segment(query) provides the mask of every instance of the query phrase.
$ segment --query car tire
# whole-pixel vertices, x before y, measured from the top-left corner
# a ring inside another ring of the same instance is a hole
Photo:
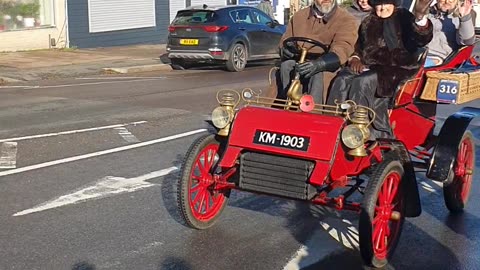
[[[226,63],[226,67],[228,71],[235,72],[239,72],[244,70],[247,63],[248,55],[247,49],[246,49],[245,45],[244,45],[240,43],[235,43],[232,47],[229,54],[229,57]]]
[[[392,154],[386,154],[384,160],[373,168],[369,181],[365,190],[359,221],[359,240],[360,252],[366,266],[376,269],[385,267],[393,254],[401,234],[405,218],[406,204],[403,185],[404,177],[404,170],[403,166],[399,161],[399,157]],[[393,212],[397,212],[396,215],[398,219],[392,220]],[[382,231],[384,236],[382,238]]]
[[[206,229],[214,225],[221,215],[227,203],[231,191],[221,191],[213,189],[214,185],[213,171],[217,164],[222,153],[219,139],[214,134],[206,134],[196,139],[190,147],[181,166],[180,175],[177,185],[177,205],[184,222],[192,228],[201,230]]]
[[[171,64],[170,64],[173,70],[184,70],[190,68],[192,65],[186,62],[185,60],[181,59],[171,59]]]
[[[473,180],[473,175],[475,168],[475,144],[472,133],[470,131],[466,131],[461,140],[458,147],[458,152],[452,169],[449,174],[448,179],[449,179],[443,186],[444,202],[451,213],[461,213],[467,205]]]

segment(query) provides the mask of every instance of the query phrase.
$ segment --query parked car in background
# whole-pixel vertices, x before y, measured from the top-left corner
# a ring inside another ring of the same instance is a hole
[[[248,61],[278,58],[278,42],[285,31],[286,27],[256,8],[247,6],[211,6],[204,5],[191,7],[179,11],[169,27],[167,51],[173,69],[181,69],[188,68],[197,63],[216,64],[224,64],[229,71],[243,71]]]

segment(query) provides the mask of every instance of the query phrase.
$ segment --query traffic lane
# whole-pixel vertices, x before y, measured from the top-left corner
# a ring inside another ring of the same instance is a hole
[[[280,201],[280,203],[276,200],[267,199],[255,196],[246,196],[243,200],[235,205],[234,202],[234,207],[236,206],[240,208],[258,212],[262,215],[268,214],[274,216],[282,218],[286,217],[293,217],[287,224],[290,222],[295,221],[289,224],[295,224],[286,227],[292,227],[297,229],[305,224],[305,220],[310,220],[310,224],[307,228],[303,227],[300,234],[295,237],[295,241],[297,241],[301,243],[305,243],[304,240],[309,239],[308,237],[315,228],[319,228],[323,225],[318,223],[318,217],[325,218],[325,213],[321,211],[315,210],[319,208],[314,207],[312,212],[317,213],[305,216],[301,215],[296,214],[289,213],[288,211],[282,211],[283,207],[288,207],[288,203],[283,204]],[[412,239],[416,239],[422,243],[427,243],[431,244],[432,248],[432,255],[435,255],[435,253],[439,253],[446,256],[449,267],[454,263],[450,262],[457,257],[449,255],[448,248],[443,248],[448,244],[439,244],[435,245],[435,243],[440,243],[434,239],[427,234],[421,233],[426,231],[419,226],[419,229],[415,228],[413,233],[411,234]],[[159,259],[157,258],[164,255],[159,255],[158,256],[158,252],[164,254],[163,251],[157,251],[157,253],[155,248],[152,249],[147,247],[156,246],[155,242],[150,245],[142,246],[141,250],[144,250],[145,252],[141,255],[143,261],[145,257],[150,258],[152,265],[156,263],[153,262]],[[343,246],[339,244],[330,246],[330,251],[323,255],[327,255],[326,259],[321,261],[322,265],[328,260],[332,261],[339,254],[339,250]],[[408,270],[416,265],[421,265],[420,268],[415,269],[422,269],[421,267],[424,267],[433,263],[428,261],[424,264],[420,263],[420,264],[415,260],[406,262],[401,260],[402,265],[408,266]],[[418,252],[410,254],[409,253],[404,256],[398,254],[402,248],[401,249],[402,244],[401,243],[394,259],[395,262],[395,258],[413,258],[411,257],[404,257],[408,255],[423,254]],[[124,264],[131,265],[135,263],[134,255],[129,255],[129,258],[133,258],[130,260]],[[410,244],[415,242],[408,241],[406,247],[403,248],[409,252],[411,249]],[[349,256],[354,256],[354,252],[350,252],[348,251],[341,251],[340,254],[352,254]],[[348,232],[348,229],[336,227],[337,231],[344,232]],[[237,227],[239,223],[243,224],[243,219],[232,224]],[[355,218],[349,217],[353,224],[357,224]],[[216,244],[213,246],[218,246],[217,243],[210,240],[208,243]],[[268,249],[277,252],[278,250],[271,247]],[[166,258],[165,261],[170,262],[173,258]],[[279,260],[279,258],[273,255],[274,260]],[[287,253],[294,253],[290,248]],[[171,194],[175,192],[167,192],[164,194]],[[361,265],[359,260],[353,262],[360,263],[357,266]],[[165,203],[165,205],[173,205],[170,203]],[[186,254],[186,258],[189,258],[190,255]],[[445,262],[445,260],[441,262],[442,266]],[[295,246],[295,242],[293,242],[291,245]],[[174,200],[174,198],[170,196],[171,200]],[[342,219],[346,217],[342,214]],[[422,244],[420,248],[425,248]],[[467,268],[457,268],[460,269],[469,269]],[[219,263],[216,257],[216,263]],[[404,232],[403,238],[405,238],[405,234]],[[227,254],[226,258],[230,258]],[[415,265],[411,265],[410,263],[414,263]],[[136,158],[141,159],[141,156]],[[441,223],[438,227],[441,228]],[[421,195],[424,197],[425,193]],[[274,206],[280,206],[278,207],[272,207]],[[299,222],[296,225],[295,222]],[[212,236],[208,236],[209,239]],[[147,253],[146,250],[150,250]],[[139,252],[133,252],[135,254]],[[342,266],[344,263],[342,260]],[[119,266],[116,263],[115,266]],[[402,269],[401,267],[396,269]],[[146,252],[147,254],[143,254]],[[435,256],[431,256],[434,258]]]
[[[96,152],[90,152],[82,156],[70,156],[65,159],[56,159],[46,163],[37,163],[31,166],[8,170],[0,171],[0,183],[2,187],[0,194],[4,203],[0,207],[0,215],[10,216],[19,211],[30,208],[41,203],[60,196],[74,190],[78,190],[107,176],[124,177],[129,178],[179,165],[186,151],[195,138],[206,133],[203,129],[185,130],[181,132],[187,132],[194,131],[190,134],[186,133],[169,133],[169,135],[183,135],[181,138],[160,136],[156,139],[166,139],[166,141],[147,141],[139,143],[121,147],[106,149]],[[144,143],[153,143],[148,146]]]
[[[14,230],[4,226],[9,235],[17,235],[2,246],[11,252],[6,252],[2,265],[10,269],[31,269],[35,267],[42,269],[66,269],[79,262],[83,262],[94,265],[100,269],[155,269],[175,258],[181,259],[196,269],[241,269],[247,267],[253,269],[281,269],[284,263],[299,246],[290,229],[284,226],[286,214],[282,219],[276,216],[265,215],[261,212],[228,207],[217,224],[211,229],[204,231],[192,230],[168,215],[160,204],[164,198],[165,189],[172,189],[171,183],[165,188],[163,179],[162,187],[147,189],[132,194],[115,196],[94,202],[88,202],[83,205],[74,205],[67,208],[17,218],[31,225],[23,227],[16,225]],[[175,200],[171,198],[169,208],[175,207]],[[166,196],[172,196],[169,190]]]
[[[211,126],[204,120],[210,116],[205,115],[188,113],[186,111],[180,114],[173,114],[163,113],[163,116],[154,120],[133,122],[124,126],[113,128],[102,128],[110,126],[101,126],[97,127],[91,126],[83,130],[65,130],[59,133],[39,133],[29,137],[16,137],[0,138],[0,146],[4,143],[15,143],[17,150],[15,158],[17,168],[48,162],[60,159],[69,158],[88,154],[94,152],[105,151],[110,149],[148,142],[154,140],[194,130],[203,129],[211,129]],[[0,165],[0,176],[2,170]]]
[[[85,77],[73,78],[66,80],[58,80],[34,82],[29,82],[28,84],[4,86],[0,89],[0,93],[13,93],[34,94],[36,90],[40,90],[48,95],[52,94],[59,93],[68,97],[88,97],[92,96],[112,98],[121,97],[127,92],[134,91],[139,94],[149,93],[153,93],[161,91],[166,92],[177,90],[185,90],[194,87],[200,87],[213,86],[232,83],[239,83],[251,81],[262,80],[268,83],[268,76],[271,68],[266,67],[262,67],[234,73],[230,72],[213,71],[197,73],[191,73],[180,71],[169,75],[159,72],[154,75],[144,74],[133,76],[97,77]],[[76,91],[75,87],[85,87],[80,91]],[[62,91],[58,92],[59,88]]]
[[[192,140],[184,140],[179,142],[91,159],[1,178],[2,190],[0,196],[6,200],[1,206],[2,246],[2,264],[10,269],[63,269],[80,261],[86,261],[102,268],[113,269],[130,269],[126,265],[136,265],[138,269],[154,269],[149,265],[159,265],[173,256],[180,256],[193,265],[204,262],[198,269],[208,269],[213,265],[233,266],[240,267],[247,265],[260,269],[279,269],[298,247],[289,229],[284,227],[285,219],[292,216],[287,208],[290,202],[259,197],[232,196],[233,209],[229,207],[215,228],[203,234],[182,225],[176,208],[175,188],[178,178],[175,174],[148,180],[156,186],[137,191],[19,216],[12,215],[72,191],[76,191],[107,175],[130,177],[178,164],[184,158],[177,153],[184,153]],[[264,215],[261,210],[275,207],[274,215]],[[219,247],[219,253],[211,253],[212,247]],[[239,258],[232,258],[231,254],[238,254]],[[242,204],[244,208],[234,206]]]
[[[75,129],[79,126],[86,123],[97,123],[97,125],[107,125],[108,120],[125,121],[134,121],[139,118],[155,118],[162,108],[195,110],[209,113],[216,104],[215,94],[220,89],[242,89],[246,87],[265,87],[265,79],[255,80],[251,76],[243,75],[238,79],[225,78],[208,82],[206,77],[199,82],[195,80],[178,80],[172,79],[153,83],[144,81],[129,81],[129,83],[118,81],[111,85],[94,86],[76,85],[59,88],[46,88],[30,90],[16,90],[7,95],[15,95],[0,107],[0,122],[2,122],[2,130],[0,134],[5,134],[12,129],[16,134],[25,134],[29,131],[55,128],[57,125],[64,129]],[[47,100],[48,96],[53,100]],[[27,103],[29,99],[33,100]]]

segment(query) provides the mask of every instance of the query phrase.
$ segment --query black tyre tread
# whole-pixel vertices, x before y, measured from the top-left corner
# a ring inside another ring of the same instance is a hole
[[[244,69],[239,70],[238,71],[233,62],[233,52],[235,48],[235,47],[239,45],[243,47],[245,51],[247,57],[246,57],[248,60],[248,52],[246,48],[246,46],[241,43],[237,43],[233,45],[229,55],[229,57],[226,62],[226,67],[228,71],[233,72],[240,72],[244,70]]]
[[[451,170],[449,177],[452,180],[448,179],[446,184],[445,182],[443,188],[444,201],[447,208],[450,212],[455,213],[459,213],[463,212],[468,202],[468,197],[466,202],[462,203],[456,196],[456,188],[454,184],[453,185],[454,179],[454,174]],[[475,165],[476,158],[475,157],[475,142],[473,138],[473,134],[467,130],[462,137],[461,141],[459,143],[459,147],[461,142],[467,137],[471,140],[473,149],[473,164]],[[455,160],[456,162],[456,157]]]
[[[388,256],[386,261],[379,261],[374,257],[372,245],[372,233],[371,222],[378,197],[379,191],[384,181],[385,176],[385,172],[389,172],[396,167],[400,169],[401,174],[403,179],[405,172],[399,156],[393,152],[386,154],[383,162],[372,168],[370,179],[365,190],[364,198],[362,204],[362,208],[359,219],[359,240],[360,252],[363,260],[367,267],[373,267],[372,269],[382,268],[388,264]],[[395,249],[401,234],[405,216],[405,203],[400,217],[402,217],[399,232],[390,250],[390,256]]]
[[[189,206],[188,189],[188,182],[191,174],[191,170],[192,164],[195,160],[197,158],[198,152],[213,141],[219,143],[215,138],[215,134],[207,134],[198,138],[193,142],[184,158],[181,168],[181,174],[178,181],[177,186],[177,204],[180,211],[181,216],[187,225],[195,229],[200,229],[198,230],[206,229],[214,225],[223,211],[227,203],[227,196],[224,202],[217,215],[208,222],[203,222],[199,221],[192,215],[191,210]]]

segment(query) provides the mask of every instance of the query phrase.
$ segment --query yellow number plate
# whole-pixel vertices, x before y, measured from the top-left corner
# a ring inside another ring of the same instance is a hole
[[[183,45],[198,45],[199,41],[198,39],[180,39],[180,44]]]

